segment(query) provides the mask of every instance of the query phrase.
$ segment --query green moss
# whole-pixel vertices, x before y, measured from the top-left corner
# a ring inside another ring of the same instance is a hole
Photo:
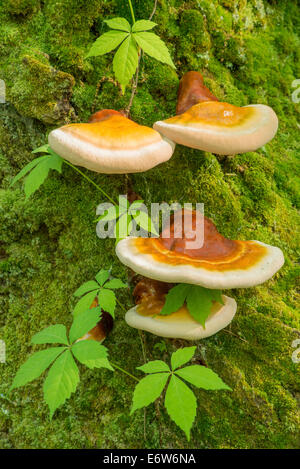
[[[296,228],[299,218],[299,107],[291,101],[292,81],[299,77],[299,14],[296,2],[214,0],[160,1],[154,19],[158,24],[155,30],[166,42],[177,66],[177,73],[146,56],[142,60],[138,90],[130,116],[141,124],[148,125],[174,114],[178,80],[191,67],[202,72],[206,83],[218,98],[240,106],[257,102],[272,105],[279,117],[279,132],[271,142],[258,151],[232,157],[219,157],[177,145],[174,155],[168,162],[142,174],[124,175],[88,174],[113,197],[124,194],[129,186],[147,202],[205,202],[205,214],[211,217],[224,235],[239,239],[257,239],[280,247],[285,254],[286,264],[273,279],[261,286],[228,292],[238,301],[238,311],[230,327],[197,344],[196,359],[216,370],[233,389],[231,393],[196,390],[199,406],[190,444],[185,441],[182,434],[161,407],[150,406],[146,413],[146,438],[144,442],[144,415],[142,411],[128,416],[134,382],[116,372],[81,369],[81,382],[77,392],[55,415],[50,423],[42,394],[42,379],[8,395],[8,389],[16,371],[35,348],[30,345],[32,334],[53,323],[70,324],[74,299],[72,294],[81,283],[92,278],[100,267],[112,267],[113,274],[126,280],[128,271],[116,260],[114,240],[99,240],[95,233],[95,208],[103,199],[92,186],[66,166],[62,175],[53,173],[29,202],[25,202],[21,182],[16,188],[8,189],[13,176],[33,157],[31,151],[45,142],[49,130],[68,119],[86,121],[92,112],[104,107],[123,109],[130,99],[130,87],[124,96],[112,81],[101,81],[102,77],[112,78],[111,55],[83,60],[91,44],[106,27],[103,22],[105,17],[125,16],[130,20],[128,5],[122,0],[105,1],[55,0],[45,2],[23,1],[0,4],[0,70],[7,87],[7,104],[0,106],[0,175],[2,182],[0,197],[0,338],[6,340],[7,364],[0,364],[0,448],[7,448],[273,448],[299,448],[299,366],[291,361],[293,340],[299,337],[296,250],[300,243]],[[124,323],[124,310],[118,307],[114,330],[106,342],[112,360],[140,377],[135,368],[143,363],[139,334]],[[168,359],[170,353],[186,342],[166,340],[144,333],[147,359]],[[151,0],[133,1],[137,19],[149,16],[154,5]],[[126,290],[118,295],[125,311],[132,305],[132,291]],[[160,341],[165,343],[165,350],[155,347]]]

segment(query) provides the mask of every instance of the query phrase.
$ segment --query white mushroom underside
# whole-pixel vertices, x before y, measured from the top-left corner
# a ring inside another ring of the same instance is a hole
[[[232,298],[222,295],[224,305],[220,305],[219,309],[208,317],[204,328],[189,315],[187,317],[184,321],[182,319],[176,320],[176,313],[166,318],[158,315],[154,317],[150,316],[142,316],[137,311],[137,306],[131,309],[126,313],[125,318],[128,325],[132,327],[150,332],[158,336],[164,337],[185,339],[188,340],[196,340],[208,337],[216,333],[227,326],[232,320],[236,312],[237,306],[236,301]],[[198,308],[202,308],[200,304]]]
[[[184,283],[200,285],[207,288],[214,289],[225,289],[250,287],[261,284],[269,279],[281,268],[284,263],[283,253],[279,248],[268,245],[258,241],[252,241],[267,248],[267,252],[261,260],[254,265],[246,269],[235,269],[222,271],[212,270],[208,270],[202,267],[195,267],[189,264],[173,265],[158,261],[151,255],[142,253],[137,248],[134,242],[135,238],[127,238],[122,240],[117,244],[116,253],[121,262],[136,272],[149,278],[161,281],[173,283]]]
[[[230,126],[222,126],[198,123],[180,125],[169,123],[165,121],[159,121],[154,124],[153,128],[161,133],[161,134],[179,144],[198,149],[222,155],[229,155],[247,152],[254,151],[264,145],[274,137],[278,128],[278,119],[274,111],[269,106],[261,105],[244,106],[256,108],[255,116],[240,125]]]
[[[81,139],[60,129],[56,129],[50,133],[48,139],[50,147],[59,155],[68,161],[75,165],[81,166],[96,172],[102,173],[113,174],[134,173],[146,171],[170,159],[174,151],[175,143],[163,137],[160,141],[134,149],[119,148],[117,149],[108,149],[102,148]]]

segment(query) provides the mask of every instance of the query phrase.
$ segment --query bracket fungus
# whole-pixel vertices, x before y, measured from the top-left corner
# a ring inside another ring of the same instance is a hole
[[[223,304],[214,302],[210,314],[205,323],[205,328],[191,316],[185,304],[175,312],[169,315],[159,315],[165,303],[165,295],[172,286],[169,284],[144,278],[135,287],[134,294],[137,305],[129,310],[124,317],[129,326],[147,331],[162,337],[186,339],[187,340],[197,340],[211,336],[227,326],[232,320],[236,312],[237,307],[235,299],[222,295]]]
[[[205,87],[202,75],[197,72],[187,72],[180,81],[178,96],[177,115],[162,121],[158,121],[154,124],[153,128],[175,142],[189,147],[222,155],[227,155],[255,151],[273,138],[277,132],[278,124],[278,119],[273,109],[266,105],[259,104],[240,107],[224,102],[219,102],[215,96]]]
[[[85,340],[94,340],[98,342],[102,343],[113,328],[113,320],[112,316],[108,313],[102,310],[102,315],[100,320],[95,327],[78,340],[78,341]],[[90,307],[90,309],[96,307],[100,304],[99,303],[97,298],[95,298]]]
[[[218,232],[213,222],[201,214],[203,218],[203,245],[199,248],[189,248],[190,242],[197,238],[196,225],[196,211],[192,211],[192,216],[187,217],[188,210],[181,211],[181,216],[174,217],[169,229],[163,231],[159,238],[140,238],[128,237],[122,240],[117,244],[116,253],[122,263],[126,265],[136,272],[149,278],[166,282],[195,284],[211,289],[245,288],[261,284],[269,279],[281,268],[284,263],[283,253],[279,248],[256,241],[229,240]],[[182,227],[182,234],[178,238],[178,229]]]
[[[103,110],[92,115],[88,123],[69,124],[50,132],[48,139],[50,147],[59,155],[73,164],[101,173],[114,174],[134,173],[146,171],[170,159],[174,151],[175,143],[160,135],[160,133],[149,127],[140,125],[127,118],[120,112],[112,110]]]

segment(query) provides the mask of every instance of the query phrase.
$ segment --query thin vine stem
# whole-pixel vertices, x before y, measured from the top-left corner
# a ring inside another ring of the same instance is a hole
[[[111,365],[125,374],[129,376],[136,381],[139,382],[140,380],[136,377],[122,368],[118,365],[115,364],[110,361]]]
[[[94,186],[112,203],[116,206],[118,206],[118,205],[106,192],[91,179],[85,174],[75,166],[71,163],[65,160],[64,159],[64,163],[71,167],[76,171],[84,178],[90,183]]]
[[[135,18],[134,11],[133,9],[131,0],[128,0],[129,5],[130,9],[133,22],[134,25],[135,22]]]

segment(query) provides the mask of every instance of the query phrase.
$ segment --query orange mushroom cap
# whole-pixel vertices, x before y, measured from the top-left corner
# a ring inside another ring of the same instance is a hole
[[[163,135],[177,143],[190,147],[222,155],[228,155],[252,151],[256,150],[272,139],[276,134],[278,127],[278,119],[274,111],[268,106],[260,104],[238,107],[225,102],[219,102],[215,96],[204,86],[202,76],[196,72],[188,72],[181,80],[179,88],[177,110],[177,115],[163,121],[156,122],[152,127]]]
[[[196,240],[196,212],[192,211],[192,215],[183,226],[183,235],[177,239],[178,228],[175,221],[171,224],[170,235],[163,232],[159,238],[138,238],[128,237],[117,244],[116,253],[121,261],[136,272],[147,277],[165,282],[186,283],[201,285],[207,288],[216,289],[251,287],[262,283],[269,279],[280,269],[284,262],[283,252],[278,248],[256,241],[249,241],[231,240],[226,238],[218,232],[212,221],[203,216],[204,230],[204,241],[202,247],[195,249],[189,248],[191,241]],[[181,215],[183,218],[188,211],[181,211]],[[173,220],[179,220],[176,216]]]
[[[137,124],[117,111],[111,110],[103,110],[94,114],[88,123],[70,124],[54,130],[49,134],[48,141],[52,149],[58,154],[75,165],[82,166],[97,172],[111,174],[133,173],[145,171],[169,159],[173,153],[175,144],[151,128]]]

